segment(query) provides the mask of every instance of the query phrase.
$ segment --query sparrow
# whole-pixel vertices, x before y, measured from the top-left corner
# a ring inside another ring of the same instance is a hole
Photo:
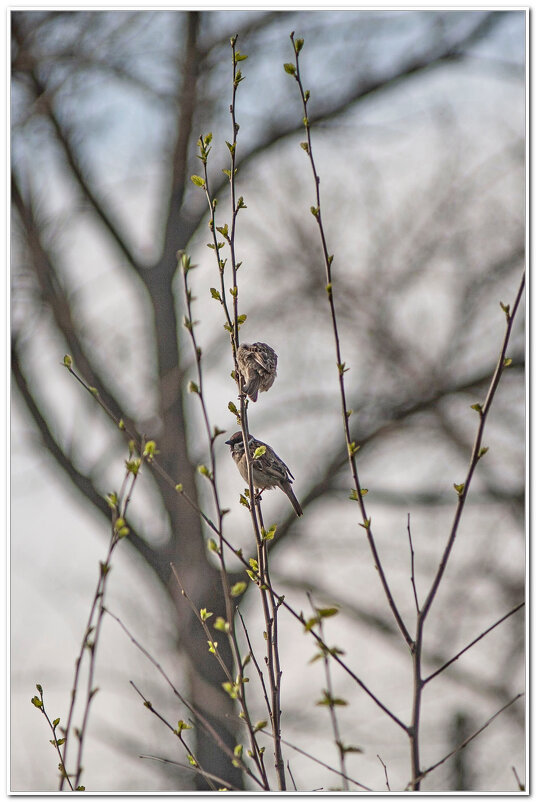
[[[293,506],[297,516],[303,515],[302,509],[290,486],[294,478],[288,467],[278,456],[269,445],[249,435],[249,451],[252,468],[252,475],[253,485],[261,491],[266,489],[279,488],[286,494]],[[237,430],[226,443],[230,446],[231,454],[243,479],[248,483],[248,471],[242,432]],[[264,446],[266,450],[259,458],[253,459],[254,453],[259,446]]]
[[[243,379],[243,389],[246,394],[254,403],[257,399],[258,392],[265,392],[270,389],[274,382],[276,376],[277,356],[274,350],[266,344],[261,342],[250,344],[244,343],[237,349],[237,360],[239,371]]]

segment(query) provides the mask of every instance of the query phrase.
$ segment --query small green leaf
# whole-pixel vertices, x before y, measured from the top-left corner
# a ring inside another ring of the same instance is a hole
[[[509,367],[512,363],[512,358],[506,357],[503,362],[503,367],[505,368]]]
[[[478,453],[478,458],[480,458],[486,454],[488,452],[489,448],[490,447],[481,447]]]
[[[183,487],[182,483],[179,483],[175,485],[175,488],[176,492],[181,493],[183,492]]]
[[[218,616],[215,621],[213,625],[214,629],[224,632],[229,632],[230,626],[228,622],[222,617]]]
[[[215,288],[211,287],[210,290],[212,298],[218,300],[221,304],[222,300],[221,295],[219,291]]]
[[[194,381],[190,381],[188,385],[188,392],[192,393],[199,394],[199,388],[198,386]]]
[[[303,38],[299,38],[297,39],[296,39],[294,44],[296,53],[299,53],[303,47],[304,43],[304,39]]]
[[[339,609],[336,607],[331,607],[329,608],[317,608],[317,613],[321,618],[325,618],[334,616],[339,613]]]
[[[153,440],[149,440],[145,445],[143,453],[143,456],[147,458],[149,462],[152,461],[153,457],[159,453],[159,452],[156,446],[156,442]]]
[[[231,682],[227,681],[222,683],[222,687],[227,693],[231,699],[237,699],[239,691],[239,686]]]
[[[236,51],[234,59],[235,63],[245,60],[249,57],[248,56],[244,54],[238,53],[240,52]]]
[[[286,73],[290,75],[295,75],[296,73],[296,69],[294,64],[290,63],[286,63],[283,65]]]
[[[348,444],[348,453],[350,457],[351,457],[355,456],[360,448],[359,444],[358,446],[353,440],[352,442]]]
[[[213,613],[209,611],[208,612],[206,608],[201,608],[200,611],[200,616],[202,621],[205,621],[213,615]]]
[[[243,581],[239,581],[232,586],[231,591],[231,597],[235,598],[243,594],[247,588],[247,584]]]
[[[249,502],[246,497],[242,494],[240,494],[240,504],[244,506],[249,510],[250,509],[250,505]]]
[[[318,615],[315,615],[307,620],[304,624],[304,628],[306,632],[310,631],[314,628],[313,627],[320,623],[320,619]]]
[[[257,447],[254,452],[253,457],[254,460],[258,459],[263,456],[266,452],[266,446],[264,445],[260,445],[262,446]]]
[[[133,474],[135,477],[138,473],[141,465],[141,458],[133,458],[124,462],[128,472]]]
[[[182,720],[178,720],[176,732],[180,733],[184,730],[187,730],[192,729],[192,726],[188,724]]]
[[[277,529],[277,525],[273,524],[269,529],[270,530],[266,530],[263,528],[261,529],[262,539],[266,541],[267,540],[273,540]]]
[[[242,314],[237,317],[237,322],[239,327],[240,326],[245,322],[247,318],[247,314]]]
[[[54,728],[56,728],[60,722],[60,718],[55,718],[57,719],[54,719],[52,724]]]
[[[215,654],[217,649],[218,643],[214,641],[208,640],[207,642],[209,646],[209,652]]]
[[[462,495],[464,491],[465,485],[464,483],[458,484],[454,483],[453,486],[459,496],[461,496]]]
[[[306,153],[309,153],[309,146],[307,142],[302,142],[301,141],[300,146]]]
[[[105,498],[108,505],[113,511],[117,508],[118,500],[117,494],[114,492],[110,492],[112,493],[107,494]]]
[[[371,524],[371,518],[369,518],[364,521],[365,522],[358,524],[362,527],[366,529],[369,529]]]
[[[71,368],[72,364],[72,358],[69,354],[65,354],[63,359],[63,363],[66,368]]]
[[[332,707],[337,706],[347,706],[348,702],[342,698],[338,697],[331,697],[327,690],[324,690],[322,699],[316,702],[316,706],[328,706]]]
[[[196,175],[192,175],[191,177],[191,181],[197,186],[203,188],[205,187],[205,180],[200,176]]]
[[[228,408],[234,415],[238,415],[239,414],[236,406],[234,402],[230,401],[228,404]]]
[[[31,700],[31,702],[34,706],[38,708],[42,708],[43,706],[43,702],[36,696],[34,696]]]
[[[209,469],[204,465],[199,465],[197,469],[200,474],[205,477],[210,479],[211,477],[211,473]]]

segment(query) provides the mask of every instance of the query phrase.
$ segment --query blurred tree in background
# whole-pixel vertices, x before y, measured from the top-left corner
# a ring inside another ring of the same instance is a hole
[[[394,666],[406,663],[347,497],[349,487],[321,262],[309,207],[314,197],[299,143],[302,116],[282,63],[288,60],[290,30],[306,38],[304,57],[323,182],[325,218],[335,253],[343,350],[350,368],[352,418],[385,563],[404,610],[412,607],[405,519],[411,511],[419,575],[425,587],[433,574],[454,500],[451,489],[467,462],[475,426],[469,405],[483,398],[499,348],[503,319],[498,301],[511,302],[525,261],[524,13],[499,11],[377,12],[23,11],[12,13],[12,363],[14,398],[14,479],[13,526],[15,579],[39,549],[52,552],[57,576],[68,577],[80,543],[55,547],[61,500],[51,520],[35,506],[32,536],[24,517],[37,484],[54,495],[56,474],[82,517],[87,507],[109,518],[104,496],[114,484],[125,453],[119,433],[96,413],[58,364],[68,351],[76,366],[114,412],[157,441],[162,465],[200,504],[208,503],[196,469],[203,458],[198,412],[187,392],[193,360],[184,334],[176,252],[185,248],[201,266],[194,278],[214,421],[231,432],[235,425],[226,408],[235,393],[227,342],[207,289],[213,282],[205,200],[189,179],[199,171],[195,143],[201,133],[213,132],[212,181],[224,210],[231,69],[228,38],[238,32],[240,49],[249,56],[237,111],[240,131],[238,183],[249,209],[239,230],[238,259],[243,259],[241,297],[248,315],[243,340],[268,340],[281,356],[278,384],[251,412],[251,426],[291,464],[305,517],[298,522],[282,500],[274,551],[274,582],[299,599],[304,589],[341,604],[346,623],[339,636],[351,656],[367,653],[366,671],[389,695]],[[464,530],[432,627],[428,664],[440,665],[473,635],[524,597],[524,420],[522,319],[515,328],[511,364],[490,419],[489,452],[479,471]],[[237,739],[232,704],[220,690],[222,671],[207,658],[206,638],[170,578],[170,562],[182,573],[195,604],[225,614],[218,571],[207,555],[200,517],[154,472],[134,504],[125,594],[143,608],[143,594],[154,595],[161,614],[150,622],[176,645],[176,679],[232,747]],[[523,678],[524,622],[516,616],[474,658],[454,666],[426,724],[438,743],[446,744],[460,716],[460,696],[481,719],[514,694]],[[499,740],[480,753],[475,745],[471,770],[458,765],[458,779],[435,774],[430,788],[456,788],[461,775],[478,790],[504,790],[509,755],[496,786],[490,776],[503,747]],[[299,743],[319,715],[289,692],[282,708]],[[234,467],[221,445],[234,536],[247,547],[247,522],[235,508],[238,485]],[[241,778],[214,744],[200,740],[198,758],[235,785]],[[13,579],[14,665],[29,648],[17,625],[24,622],[24,588]],[[38,655],[34,681],[61,664],[63,698],[67,698],[70,658]],[[517,760],[522,760],[523,726],[521,711],[513,708],[504,723]],[[116,747],[135,755],[143,750],[125,722],[114,715]],[[354,741],[369,739],[366,704],[346,720]],[[159,788],[186,788],[193,781],[164,769]],[[28,790],[28,779],[14,761],[13,790]],[[289,689],[301,687],[290,660],[283,675]],[[389,742],[383,730],[369,764],[380,750],[387,763]],[[392,772],[404,778],[403,759],[395,743]],[[50,456],[35,471],[25,460],[44,451]],[[14,687],[13,710],[26,703],[27,690]],[[117,790],[125,790],[123,769],[116,769]],[[39,791],[49,782],[43,760]],[[55,581],[49,569],[40,589]],[[289,650],[300,634],[287,633]]]

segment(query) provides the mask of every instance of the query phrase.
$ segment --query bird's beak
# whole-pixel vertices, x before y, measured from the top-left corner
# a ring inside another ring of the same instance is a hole
[[[225,444],[227,444],[231,445],[231,440],[227,440],[229,441],[225,441]]]

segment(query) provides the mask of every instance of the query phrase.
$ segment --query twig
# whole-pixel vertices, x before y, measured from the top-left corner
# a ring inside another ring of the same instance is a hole
[[[451,530],[439,567],[422,609],[421,618],[424,622],[436,594],[447,564],[456,537],[472,478],[478,461],[484,454],[481,449],[483,434],[488,414],[503,373],[508,366],[506,354],[512,328],[525,286],[525,271],[523,273],[512,310],[506,314],[506,329],[498,361],[488,391],[484,404],[478,407],[478,412],[480,420],[474,443],[468,470],[465,480],[458,492],[458,503]]]
[[[504,711],[524,695],[524,693],[519,693],[489,718],[481,727],[440,760],[423,771],[421,773],[417,779],[418,783],[426,776],[438,767],[444,763],[451,757],[464,748],[482,732]],[[413,786],[415,781],[413,779],[409,785],[408,783],[407,789]]]
[[[407,529],[409,541],[411,560],[411,582],[413,590],[414,597],[417,614],[418,615],[420,611],[417,592],[415,580],[414,561],[414,551],[412,541],[411,529],[410,522],[410,513],[408,513],[407,524]]]
[[[386,784],[388,791],[392,791],[391,790],[388,777],[387,769],[386,765],[378,753],[377,757],[384,769],[385,778]]]
[[[199,721],[201,725],[223,752],[232,760],[236,760],[237,758],[232,749],[230,749],[200,710],[193,706],[180,692],[173,683],[166,672],[158,662],[136,638],[121,620],[119,617],[106,608],[105,612],[113,618],[123,630],[127,636],[136,647],[151,663],[157,670],[169,686],[173,693],[190,712]],[[263,785],[259,780],[251,771],[248,766],[241,763],[241,767],[262,789]]]
[[[326,681],[326,698],[328,705],[335,744],[339,758],[341,776],[346,775],[345,754],[345,749],[341,737],[335,707],[335,697],[331,675],[331,671],[329,661],[331,651],[322,649],[321,652]],[[317,624],[321,638],[324,640],[324,635],[322,619],[318,609],[313,602],[311,593],[307,591],[307,596],[312,609],[315,616],[318,620]],[[343,785],[343,791],[349,791],[348,782],[344,778]]]
[[[281,740],[282,744],[286,746],[321,766],[340,777],[342,777],[365,791],[371,791],[373,790],[348,775],[341,775],[341,772],[328,764],[292,743],[282,737]],[[271,733],[263,730],[259,731],[271,738]]]
[[[81,727],[75,731],[78,741],[78,747],[74,785],[79,787],[82,768],[82,757],[89,716],[90,705],[98,689],[93,686],[96,657],[104,611],[104,600],[107,580],[110,570],[110,562],[114,551],[121,538],[129,534],[125,521],[134,486],[142,466],[148,456],[141,441],[140,446],[140,457],[134,459],[131,451],[119,496],[111,500],[112,527],[110,543],[105,561],[100,564],[99,578],[91,606],[80,651],[76,661],[69,711],[65,731],[64,764],[67,765],[67,755],[75,704],[77,696],[80,670],[85,650],[89,651],[89,666],[87,682],[86,701]],[[63,789],[67,774],[61,774],[59,790]],[[97,617],[95,626],[93,623],[95,614]],[[127,493],[127,488],[130,480],[131,486]],[[93,641],[88,640],[93,634]]]
[[[307,141],[302,143],[302,147],[308,155],[315,184],[316,205],[310,209],[317,222],[321,241],[321,247],[325,265],[326,289],[330,310],[336,357],[344,432],[349,466],[353,478],[355,499],[359,504],[362,520],[361,525],[365,530],[376,568],[387,599],[398,626],[409,648],[413,649],[413,640],[401,616],[386,578],[373,536],[370,517],[368,517],[364,501],[364,492],[361,486],[357,470],[356,455],[359,447],[351,438],[349,419],[351,414],[346,399],[345,374],[349,369],[343,361],[342,356],[336,311],[332,271],[333,256],[328,250],[322,219],[320,192],[320,178],[317,171],[313,153],[310,124],[308,114],[309,90],[304,90],[300,72],[299,54],[303,46],[303,39],[294,39],[294,32],[290,36],[293,45],[295,64],[286,64],[285,69],[296,79],[301,97],[304,115],[303,119]]]
[[[521,781],[516,770],[515,766],[511,766],[513,772],[520,791],[525,791],[525,786]]]
[[[208,784],[212,791],[217,790],[212,782],[209,774],[205,771],[184,740],[181,729],[176,729],[155,709],[153,705],[138,688],[134,682],[130,679],[130,683],[134,689],[144,701],[144,706],[150,710],[175,736],[177,736],[181,744],[184,748],[186,752],[188,760],[191,761],[191,767],[199,773],[206,779]]]
[[[476,638],[454,656],[435,671],[423,680],[423,686],[443,671],[474,645],[483,638],[496,627],[515,613],[525,606],[525,602],[522,602],[498,620],[484,631]]]
[[[199,773],[199,771],[195,766],[184,764],[164,757],[149,755],[145,755],[139,755],[140,759],[152,760],[163,763],[180,767],[180,768]],[[214,791],[229,790],[238,792],[242,790],[234,786],[227,780],[225,780],[218,776],[203,769],[202,773],[205,778],[210,778],[216,782],[221,783],[223,787],[218,789],[213,788]]]
[[[287,770],[291,779],[293,786],[295,791],[298,791],[292,772],[290,768],[290,763],[288,759],[287,760]]]
[[[57,739],[56,730],[60,722],[59,718],[55,719],[51,721],[44,704],[44,695],[42,686],[38,683],[36,687],[40,697],[39,699],[34,696],[31,700],[35,707],[40,709],[46,720],[52,733],[53,737],[51,742],[57,752],[60,762],[58,767],[62,776],[67,782],[71,791],[75,791],[67,772],[65,761],[65,749],[62,755],[61,746],[65,743],[65,739]],[[76,790],[84,790],[78,788]]]

